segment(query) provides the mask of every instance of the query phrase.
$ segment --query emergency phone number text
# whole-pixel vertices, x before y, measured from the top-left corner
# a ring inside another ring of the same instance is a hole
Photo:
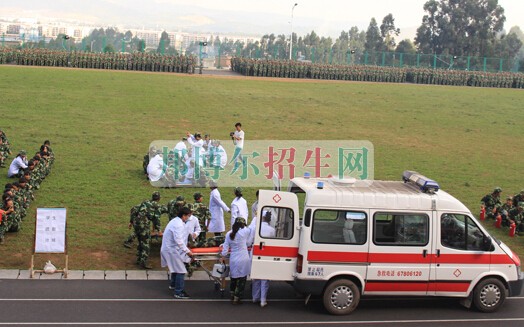
[[[394,276],[401,277],[421,277],[422,275],[422,271],[416,270],[380,270],[378,271],[377,272],[377,276],[380,277],[396,277]]]

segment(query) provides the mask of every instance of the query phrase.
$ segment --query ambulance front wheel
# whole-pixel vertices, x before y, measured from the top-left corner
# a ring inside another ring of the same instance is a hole
[[[345,279],[340,279],[330,282],[324,291],[323,296],[323,304],[328,312],[334,315],[345,315],[349,314],[355,310],[360,300],[360,292],[358,287],[352,281]]]
[[[473,302],[475,306],[478,310],[482,312],[489,313],[497,311],[502,305],[505,300],[506,296],[506,289],[503,283],[499,280],[495,278],[489,278],[482,281],[475,287],[473,295]]]

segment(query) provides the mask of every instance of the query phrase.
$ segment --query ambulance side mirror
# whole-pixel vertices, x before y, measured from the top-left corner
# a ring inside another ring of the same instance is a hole
[[[482,250],[488,252],[488,251],[492,251],[493,249],[492,243],[492,239],[488,236],[484,236],[483,238],[482,245]]]

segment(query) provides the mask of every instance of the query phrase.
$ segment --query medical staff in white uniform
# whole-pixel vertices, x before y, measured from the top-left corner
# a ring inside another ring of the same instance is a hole
[[[156,154],[150,161],[147,167],[147,171],[149,179],[152,182],[156,182],[160,180],[163,176],[165,172],[165,167],[167,170],[167,166],[164,163],[162,155],[162,153],[159,149]]]
[[[200,234],[201,233],[201,229],[198,218],[191,213],[191,214],[188,220],[186,221],[185,226],[187,230],[188,236],[188,242],[190,237],[193,242],[194,242]],[[192,204],[188,204],[189,209],[193,212],[194,212],[195,208]]]
[[[217,236],[220,236],[225,230],[224,215],[224,211],[229,212],[230,210],[228,206],[222,201],[220,193],[218,190],[218,184],[214,181],[210,181],[209,183],[211,191],[210,195],[209,206],[209,210],[211,214],[211,218],[207,223],[207,228],[208,232],[213,233]]]
[[[172,219],[165,228],[163,235],[161,250],[161,263],[162,267],[168,267],[171,277],[170,289],[174,289],[174,297],[177,299],[185,299],[190,297],[184,290],[185,285],[184,278],[187,272],[185,264],[191,261],[192,254],[191,250],[187,247],[188,233],[185,223],[191,215],[190,208],[184,207],[179,212],[176,218]]]
[[[249,215],[249,213],[247,203],[245,199],[243,198],[242,194],[242,190],[240,187],[236,187],[234,190],[235,197],[232,202],[231,205],[231,223],[230,225],[232,229],[232,227],[236,219],[236,218],[241,217],[247,220]]]
[[[253,302],[256,303],[260,302],[260,307],[265,307],[267,304],[267,295],[269,288],[269,280],[264,280],[252,279],[252,294]],[[263,211],[263,217],[260,228],[260,233],[261,237],[268,238],[275,238],[276,234],[275,228],[270,225],[272,215],[270,211]]]
[[[251,263],[251,257],[248,251],[248,243],[252,242],[250,239],[252,232],[250,228],[246,227],[246,221],[243,217],[238,217],[235,222],[232,229],[226,235],[221,254],[221,261],[224,262],[226,257],[230,252],[229,266],[230,264],[230,285],[231,299],[233,304],[240,304],[246,284],[247,277],[250,273]]]
[[[12,162],[10,165],[7,176],[10,178],[15,177],[19,177],[20,171],[21,169],[25,169],[28,167],[28,163],[26,155],[26,151],[22,150],[21,150],[15,159],[14,158]]]
[[[195,163],[195,166],[203,166],[205,155],[206,150],[204,148],[204,140],[202,140],[201,135],[202,134],[196,133],[193,135],[188,132],[187,133],[187,139],[188,143],[192,146],[191,156]]]

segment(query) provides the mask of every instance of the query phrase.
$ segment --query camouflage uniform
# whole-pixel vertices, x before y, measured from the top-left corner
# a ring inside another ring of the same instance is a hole
[[[509,227],[510,225],[509,213],[514,207],[512,203],[512,197],[508,197],[506,203],[505,203],[496,211],[501,214],[502,218],[502,225],[505,226]]]
[[[138,217],[138,213],[141,205],[136,205],[131,208],[130,213],[130,218],[129,222],[130,226],[134,226],[135,222],[135,221]],[[128,248],[131,248],[131,246],[137,236],[134,230],[133,230],[128,237],[124,242],[124,246]]]
[[[482,205],[484,205],[486,212],[486,217],[495,219],[495,215],[498,209],[502,204],[500,200],[500,194],[502,190],[499,187],[495,188],[494,192],[483,197],[481,200]]]
[[[7,231],[7,216],[4,210],[0,209],[0,244],[3,244],[6,231]]]
[[[201,194],[195,192],[194,197],[196,201],[193,205],[194,216],[198,218],[200,226],[202,231],[196,240],[196,247],[203,247],[207,244],[206,239],[207,229],[206,222],[210,219],[211,215],[208,207],[201,202],[199,202],[196,200],[201,198]]]
[[[169,221],[175,218],[178,214],[178,213],[186,204],[185,200],[183,196],[178,196],[175,200],[171,200],[167,205],[167,209],[168,217]]]
[[[151,223],[153,223],[153,229],[159,232],[161,228],[160,219],[160,215],[167,212],[166,208],[157,202],[152,200],[142,202],[138,211],[138,216],[134,221],[133,227],[138,240],[137,253],[137,264],[144,268],[150,268],[147,263],[150,253],[151,231]]]
[[[524,202],[524,190],[521,190],[521,192],[513,197],[513,206],[517,206],[519,202]]]
[[[509,217],[517,224],[516,233],[520,233],[524,232],[524,210],[523,212],[524,206],[524,202],[520,202],[517,207],[516,207],[509,211]]]
[[[146,154],[143,159],[143,167],[144,173],[147,177],[147,174],[148,176],[147,169],[149,162],[150,159],[149,154]]]

